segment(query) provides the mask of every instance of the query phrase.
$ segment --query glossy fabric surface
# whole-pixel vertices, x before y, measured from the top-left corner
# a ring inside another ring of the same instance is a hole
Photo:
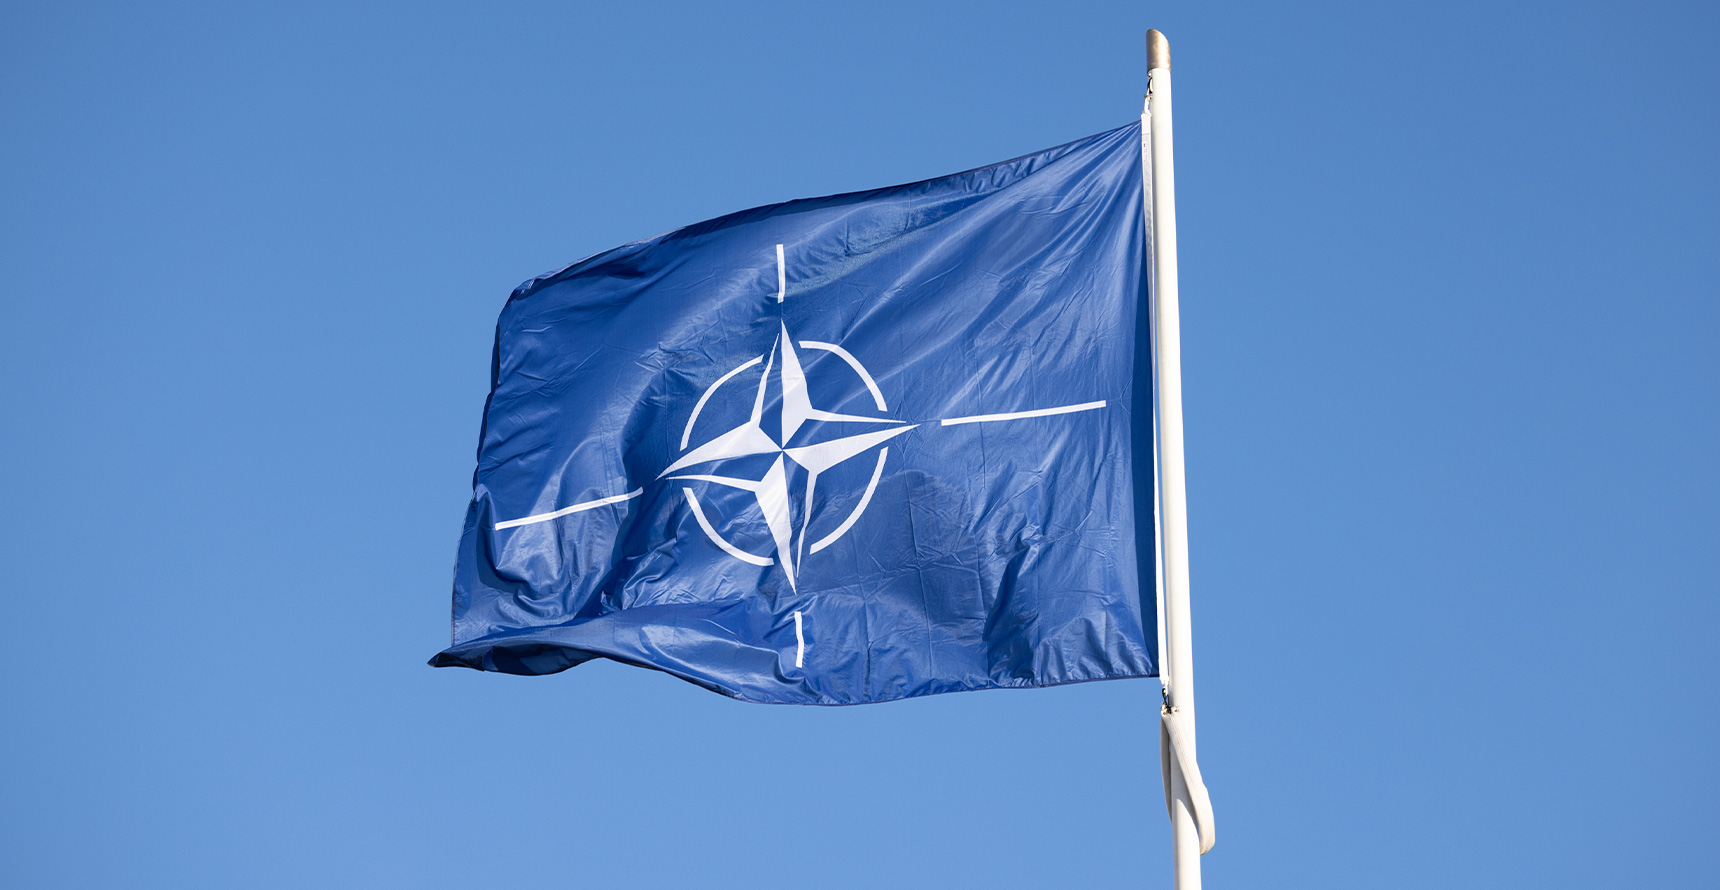
[[[493,377],[454,584],[453,645],[430,662],[523,674],[550,674],[599,656],[661,670],[735,697],[765,703],[852,704],[952,691],[1156,675],[1151,538],[1151,391],[1146,352],[1140,132],[1135,124],[1012,161],[922,183],[751,209],[605,252],[516,289],[499,319]]]

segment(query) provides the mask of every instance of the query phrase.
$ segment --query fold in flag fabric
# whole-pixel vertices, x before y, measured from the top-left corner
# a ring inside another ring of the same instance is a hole
[[[453,595],[453,644],[430,663],[520,674],[550,674],[598,657],[653,668],[745,701],[849,705],[969,689],[1040,686],[1157,674],[1152,535],[1151,374],[1146,335],[1140,126],[1132,125],[1011,161],[921,183],[754,208],[608,251],[522,284],[501,312],[470,508],[459,548]]]

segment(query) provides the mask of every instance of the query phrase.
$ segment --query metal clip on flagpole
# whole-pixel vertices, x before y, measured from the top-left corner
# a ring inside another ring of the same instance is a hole
[[[1143,180],[1151,271],[1150,303],[1153,321],[1157,393],[1157,447],[1160,505],[1161,617],[1162,638],[1160,674],[1165,693],[1161,719],[1161,761],[1172,831],[1176,890],[1198,890],[1201,884],[1199,856],[1214,846],[1213,810],[1196,762],[1191,629],[1189,617],[1189,582],[1181,391],[1170,62],[1168,40],[1157,30],[1147,31],[1149,89],[1142,117]]]

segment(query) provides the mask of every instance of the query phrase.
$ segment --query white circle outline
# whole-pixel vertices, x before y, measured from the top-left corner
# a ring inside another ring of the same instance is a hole
[[[881,479],[889,448],[880,449],[878,460],[864,493],[854,509],[834,531],[811,546],[811,552],[816,553],[829,546],[851,529],[869,504]],[[686,486],[683,491],[701,528],[722,550],[739,559],[755,565],[771,565],[775,559],[746,552],[723,537],[707,518],[693,488]],[[853,355],[838,345],[823,341],[795,341],[803,348],[820,350],[832,353],[845,361],[864,382],[880,411],[888,411],[885,399],[874,378]],[[762,355],[741,364],[713,382],[697,401],[684,431],[681,443],[682,451],[687,449],[693,429],[700,414],[709,400],[721,386],[745,370],[764,361]]]

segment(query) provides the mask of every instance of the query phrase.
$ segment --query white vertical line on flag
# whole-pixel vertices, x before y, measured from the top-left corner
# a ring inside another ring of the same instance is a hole
[[[805,647],[802,612],[797,610],[793,612],[797,645],[795,664],[797,668],[803,667]]]
[[[780,304],[784,300],[786,287],[786,282],[784,248],[783,244],[776,244],[777,276],[778,289],[777,300]]]

